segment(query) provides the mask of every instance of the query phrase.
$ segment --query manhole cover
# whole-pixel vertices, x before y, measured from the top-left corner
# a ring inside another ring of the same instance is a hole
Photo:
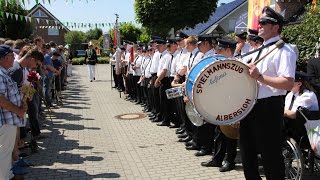
[[[122,120],[133,120],[142,119],[146,117],[147,116],[143,113],[126,113],[128,114],[123,114],[115,116],[115,118]]]

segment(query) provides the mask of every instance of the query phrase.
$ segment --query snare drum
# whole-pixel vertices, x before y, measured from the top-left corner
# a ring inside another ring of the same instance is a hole
[[[234,60],[223,59],[220,55],[215,57],[210,57],[205,59],[193,67],[190,72],[186,84],[187,96],[192,103],[196,110],[207,122],[218,125],[225,125],[232,124],[246,117],[253,107],[256,101],[258,90],[256,81],[249,76],[248,67],[242,62]]]
[[[184,96],[185,92],[184,94],[185,91],[183,86],[178,86],[180,87],[176,87],[165,90],[166,94],[168,99],[171,99]]]

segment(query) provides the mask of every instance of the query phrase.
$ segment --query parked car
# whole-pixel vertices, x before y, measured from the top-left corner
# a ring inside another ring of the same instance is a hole
[[[86,51],[84,50],[76,50],[75,54],[76,52],[75,56],[78,57],[84,57],[86,55]]]

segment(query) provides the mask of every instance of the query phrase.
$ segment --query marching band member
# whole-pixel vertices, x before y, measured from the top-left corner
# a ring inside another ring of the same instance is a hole
[[[138,84],[141,74],[141,66],[143,57],[142,54],[142,48],[140,44],[138,44],[137,51],[134,62],[132,63],[131,64],[133,71],[133,85],[135,89],[136,104],[142,104],[142,100],[141,89],[139,82]]]
[[[160,39],[156,41],[158,45],[158,50],[160,54],[159,64],[157,74],[157,78],[155,81],[154,86],[159,89],[160,112],[159,117],[160,117],[159,121],[162,122],[156,125],[160,126],[170,126],[169,111],[168,99],[167,99],[165,91],[171,87],[170,82],[169,75],[170,77],[170,67],[173,57],[166,48],[166,41]]]
[[[152,42],[152,46],[155,48],[155,52],[153,56],[151,61],[150,72],[152,76],[150,84],[152,93],[153,108],[152,111],[150,118],[151,121],[156,122],[160,122],[161,120],[160,115],[159,117],[160,110],[160,106],[159,91],[159,87],[156,87],[155,85],[155,81],[157,78],[157,72],[159,64],[160,57],[161,53],[158,50],[158,40],[160,39],[156,39]]]
[[[260,53],[257,52],[256,60],[265,55],[267,55],[263,60],[256,64],[251,63],[248,65],[249,69],[249,75],[258,82],[258,99],[253,109],[246,118],[243,119],[240,124],[240,144],[242,161],[245,178],[249,180],[257,180],[261,179],[258,169],[257,153],[260,153],[265,174],[267,179],[277,180],[281,180],[285,179],[285,169],[282,152],[282,132],[284,107],[283,98],[287,91],[292,89],[294,83],[294,79],[296,66],[296,55],[291,47],[286,44],[279,48],[274,52],[267,54],[274,48],[269,47],[262,49]],[[259,31],[258,35],[264,39],[263,46],[279,41],[284,21],[282,16],[269,7],[264,7],[258,24]]]
[[[182,32],[177,32],[175,36],[176,39],[180,50],[175,59],[177,59],[176,66],[175,70],[172,70],[172,75],[174,75],[174,79],[171,84],[173,85],[171,86],[175,86],[175,84],[182,84],[185,80],[186,66],[184,69],[183,63],[188,60],[190,54],[185,47],[186,46],[185,39],[189,37],[188,36]],[[176,97],[177,108],[177,112],[178,120],[180,124],[180,128],[176,129],[176,134],[181,134],[185,132],[186,127],[191,127],[191,124],[190,126],[186,125],[191,123],[188,119],[187,115],[185,111],[185,104],[183,100],[183,97],[178,97],[177,99]],[[189,128],[189,134],[191,133],[192,129]]]
[[[188,149],[200,149],[199,151],[195,153],[195,156],[202,156],[212,154],[212,150],[214,141],[214,131],[216,127],[215,125],[208,123],[206,123],[201,126],[194,128],[194,135],[193,137],[197,139],[194,142],[193,140],[186,143],[187,147],[185,148]],[[197,64],[205,58],[210,57],[214,55],[213,46],[213,37],[206,35],[202,36],[200,36],[199,35],[197,44],[200,52],[202,53],[202,57],[193,63],[193,66]]]
[[[236,38],[237,46],[235,51],[235,55],[242,55],[246,53],[251,49],[250,44],[246,42],[247,38],[247,32],[238,32],[240,33],[236,33],[236,37],[234,38]]]
[[[202,162],[201,165],[207,167],[219,167],[219,172],[224,172],[232,170],[235,168],[235,164],[237,141],[236,139],[232,139],[225,136],[221,131],[219,127],[217,127],[214,145],[214,154],[211,160],[206,162]],[[224,39],[218,39],[218,44],[216,47],[216,54],[220,54],[226,57],[227,58],[233,58],[236,47],[236,41],[226,38],[222,38]],[[224,159],[226,159],[224,165],[222,165],[222,163]]]

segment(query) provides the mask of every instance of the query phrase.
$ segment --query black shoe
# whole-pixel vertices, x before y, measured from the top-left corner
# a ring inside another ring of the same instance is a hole
[[[192,138],[189,136],[185,137],[187,138],[179,139],[178,142],[187,142],[191,140]]]
[[[199,150],[200,148],[198,146],[192,145],[190,146],[186,146],[186,150]]]
[[[95,77],[92,79],[95,80]]]
[[[181,134],[185,132],[185,129],[181,128],[180,128],[176,130],[176,134]]]
[[[161,120],[156,117],[156,118],[151,121],[153,122],[161,122]]]
[[[157,124],[157,126],[170,126],[170,123],[164,122],[160,122],[162,123]]]
[[[186,146],[190,146],[195,145],[195,142],[192,140],[189,141],[185,143]]]
[[[117,86],[113,86],[112,88],[119,88]]]
[[[211,161],[203,162],[202,161],[201,166],[208,167],[221,167],[222,165],[223,164],[216,161],[210,160]]]
[[[184,134],[180,134],[176,137],[181,138],[185,138],[189,135],[186,133],[182,133]]]
[[[225,172],[230,171],[234,169],[235,169],[235,164],[233,163],[226,162],[223,166],[219,168],[220,173],[221,172]]]
[[[197,156],[203,156],[212,154],[212,152],[208,150],[202,149],[201,150],[195,153],[194,155]]]
[[[169,126],[169,128],[179,128],[179,125],[175,125],[177,124]]]

